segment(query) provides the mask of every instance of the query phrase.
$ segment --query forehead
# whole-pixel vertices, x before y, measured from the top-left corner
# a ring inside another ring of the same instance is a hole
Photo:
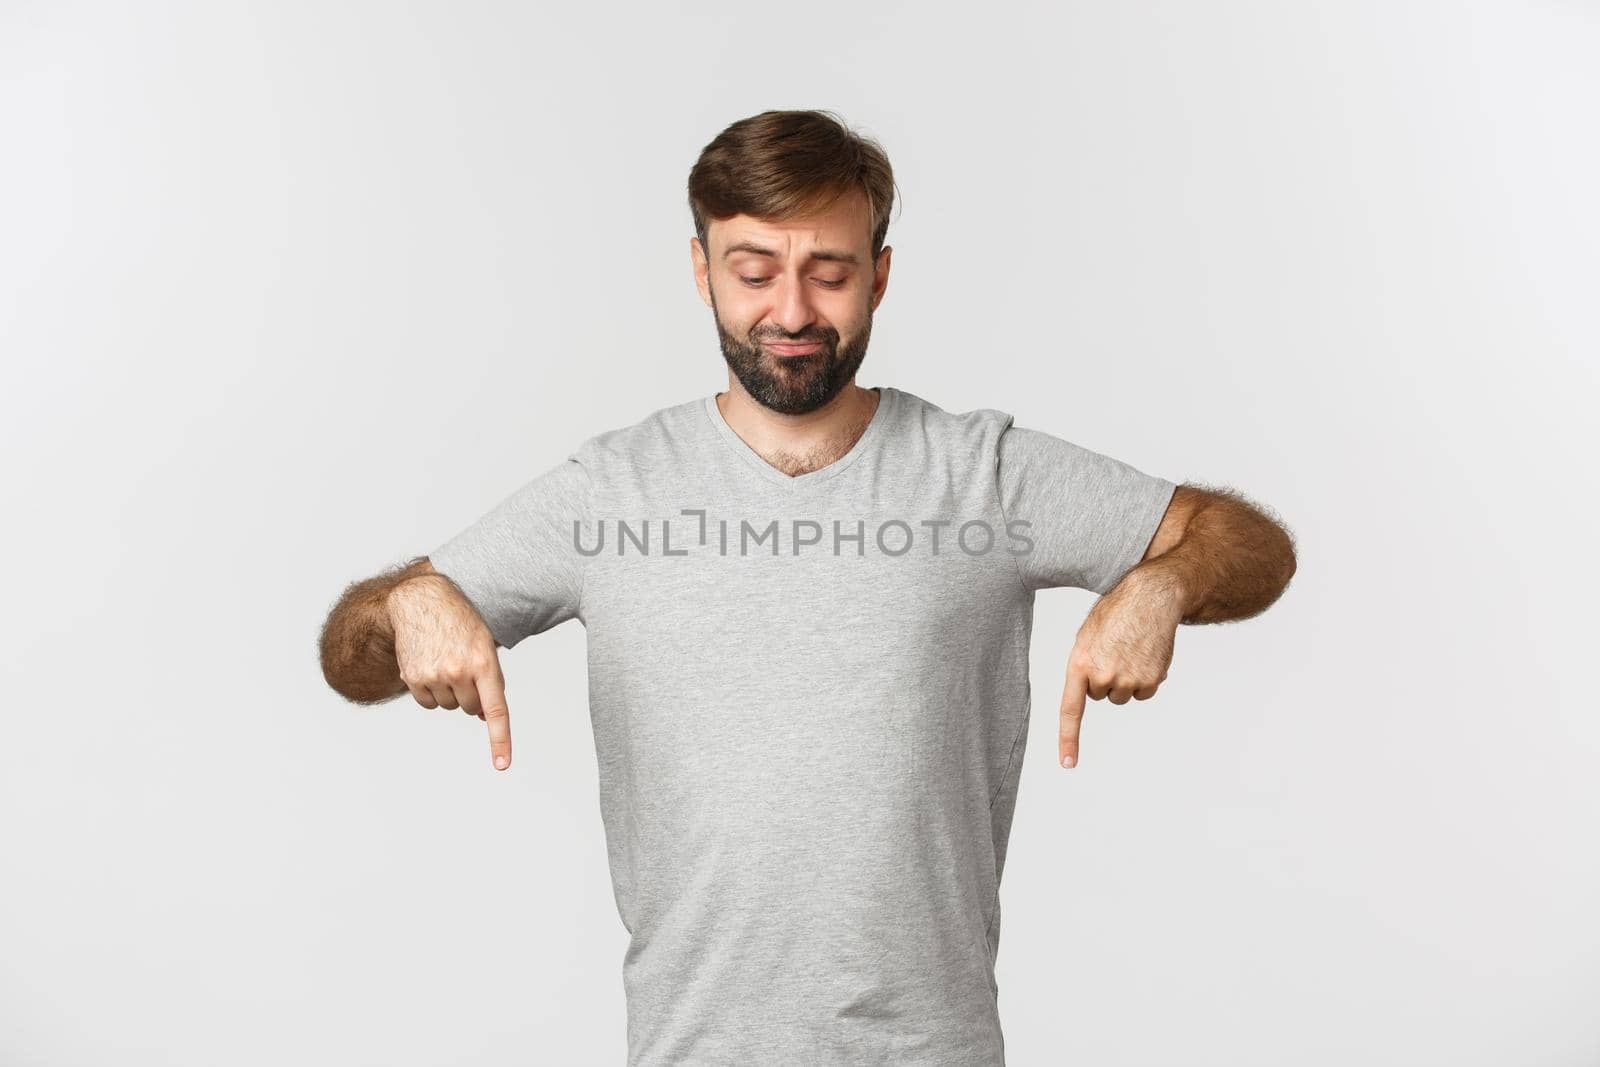
[[[783,221],[761,219],[743,214],[709,222],[707,234],[711,254],[720,260],[735,255],[756,255],[781,260],[810,258],[860,262],[868,258],[871,238],[864,196],[844,197],[824,211]]]

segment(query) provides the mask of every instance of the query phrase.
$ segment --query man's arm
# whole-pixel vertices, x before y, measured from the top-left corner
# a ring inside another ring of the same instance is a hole
[[[428,557],[418,557],[405,566],[349,586],[327,618],[319,639],[322,670],[330,686],[351,701],[366,704],[383,702],[409,691],[422,707],[459,709],[486,721],[494,767],[503,770],[510,766],[511,746],[504,680],[494,636],[471,600],[449,576],[436,570]]]
[[[351,702],[373,704],[389,700],[409,691],[400,675],[395,650],[394,630],[388,607],[388,594],[406,581],[419,575],[436,573],[427,557],[420,557],[401,567],[349,585],[331,611],[318,637],[322,671],[328,685]]]
[[[1141,562],[1122,579],[1170,595],[1184,625],[1245,619],[1261,613],[1278,599],[1297,569],[1293,537],[1285,527],[1232,490],[1204,488],[1186,484],[1178,487]]]
[[[1232,491],[1207,489],[1185,484],[1176,487],[1142,560],[1096,603],[1081,626],[1069,658],[1060,714],[1059,757],[1063,768],[1077,765],[1081,724],[1087,700],[1109,699],[1114,705],[1151,698],[1167,677],[1178,625],[1242,619],[1258,614],[1277,600],[1296,570],[1293,540],[1287,529]]]
[[[576,543],[578,530],[591,513],[590,470],[575,452],[525,483],[447,541],[404,566],[348,587],[325,623],[319,642],[322,671],[330,687],[352,701],[371,705],[409,692],[423,708],[461,709],[486,721],[494,767],[505,770],[511,759],[509,721],[498,651],[581,614],[583,574]]]

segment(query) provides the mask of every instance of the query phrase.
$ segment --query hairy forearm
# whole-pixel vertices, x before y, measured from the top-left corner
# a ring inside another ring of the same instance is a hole
[[[1277,601],[1296,569],[1294,542],[1289,530],[1238,494],[1227,490],[1209,490],[1186,524],[1182,538],[1167,551],[1138,565],[1128,576],[1137,582],[1162,589],[1175,598],[1183,623],[1196,624],[1245,619],[1260,613]]]
[[[330,612],[319,636],[319,653],[324,678],[335,691],[355,703],[372,704],[390,700],[408,691],[400,676],[396,658],[393,627],[388,609],[388,595],[396,586],[419,575],[435,573],[426,557],[419,557],[402,566],[348,586]]]

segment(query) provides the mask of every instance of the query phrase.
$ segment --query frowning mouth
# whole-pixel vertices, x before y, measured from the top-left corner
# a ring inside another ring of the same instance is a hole
[[[822,350],[823,346],[821,342],[792,343],[780,342],[763,342],[763,345],[779,356],[799,356],[812,354]]]

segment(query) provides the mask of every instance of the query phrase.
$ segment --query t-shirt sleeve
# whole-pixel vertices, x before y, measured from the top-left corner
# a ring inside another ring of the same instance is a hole
[[[569,619],[580,617],[584,557],[578,550],[574,523],[590,531],[591,488],[589,471],[575,455],[541,473],[428,555],[434,569],[450,577],[474,604],[500,647],[511,648],[526,636],[541,633]],[[590,533],[581,543],[594,544]]]
[[[1075,587],[1105,594],[1140,562],[1163,517],[1177,484],[1045,432],[1011,425],[1000,436],[997,465],[1001,504],[1009,529],[1033,543],[1020,542],[1013,550],[1026,588]]]

